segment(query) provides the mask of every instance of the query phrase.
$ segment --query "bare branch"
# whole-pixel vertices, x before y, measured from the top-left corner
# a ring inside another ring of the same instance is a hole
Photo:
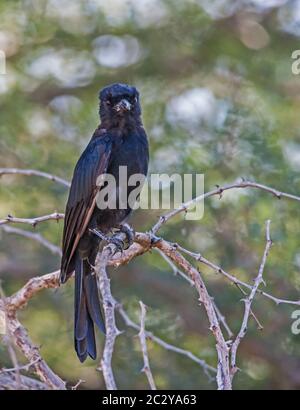
[[[115,301],[112,296],[110,286],[110,280],[107,275],[106,268],[109,260],[116,252],[116,246],[111,243],[106,246],[103,249],[98,255],[96,261],[95,271],[97,278],[97,282],[100,293],[101,293],[103,306],[105,319],[105,325],[106,329],[105,342],[100,368],[102,371],[107,390],[116,390],[117,388],[112,369],[112,357],[116,338],[121,332],[117,329],[115,319]],[[122,233],[120,233],[120,239],[124,240],[126,236]]]
[[[48,249],[54,254],[61,256],[62,253],[60,247],[57,246],[52,243],[42,236],[40,233],[32,232],[25,230],[5,225],[3,225],[2,228],[6,233],[10,233],[19,235],[33,240],[41,244]]]
[[[204,264],[212,269],[217,273],[221,274],[231,281],[234,285],[239,285],[248,289],[251,291],[253,286],[239,279],[235,276],[227,272],[222,268],[216,264],[210,261],[204,257],[199,253],[192,252],[188,250],[177,244],[176,243],[176,248],[182,252],[188,255],[200,263]],[[292,300],[282,299],[274,296],[262,290],[258,289],[257,293],[271,300],[277,304],[277,305],[282,304],[287,304],[300,306],[300,300]]]
[[[34,227],[39,223],[50,220],[55,220],[57,221],[64,218],[64,214],[55,212],[54,213],[34,218],[19,218],[9,215],[5,218],[0,220],[0,225],[2,225],[12,223],[21,223],[28,224]]]
[[[22,326],[17,317],[17,310],[24,307],[30,298],[40,290],[45,288],[56,287],[58,286],[58,272],[53,272],[53,273],[36,278],[31,279],[28,283],[15,294],[13,296],[0,299],[0,311],[5,312],[6,318],[6,323],[7,335],[22,352],[29,362],[29,366],[33,368],[35,372],[40,378],[49,388],[63,390],[65,389],[65,384],[49,367],[40,355],[39,348],[33,344],[28,335],[26,329]],[[14,360],[14,366],[16,371],[16,375],[18,375],[21,368],[18,364],[16,360]],[[18,384],[22,383],[19,375],[19,383]]]
[[[20,373],[21,367],[19,366],[16,353],[12,343],[12,337],[9,333],[9,328],[7,325],[7,335],[3,337],[3,341],[4,343],[7,347],[9,355],[14,366],[12,370],[14,373],[15,380],[17,388],[17,389],[21,389],[21,377]],[[7,369],[1,369],[0,373],[10,371],[10,369],[6,370]],[[6,317],[6,323],[8,323],[8,319]]]
[[[41,290],[49,288],[55,288],[59,287],[59,278],[60,270],[54,272],[30,279],[17,293],[6,299],[8,308],[12,306],[16,309],[24,308],[30,299],[36,295]],[[177,347],[166,342],[154,335],[150,332],[146,331],[146,336],[153,341],[167,350],[172,351],[185,356],[189,358],[201,366],[210,378],[210,374],[207,372],[216,372],[216,369],[211,366],[207,365],[205,361],[199,358],[189,351]],[[131,327],[139,331],[140,327],[131,320],[122,307],[121,304],[114,299],[115,307],[123,319],[127,326]]]
[[[7,309],[13,312],[26,306],[26,305],[31,298],[42,289],[53,288],[59,287],[59,279],[60,271],[58,270],[51,273],[36,277],[32,278],[17,292],[13,295],[5,299]]]
[[[146,337],[151,340],[165,349],[187,357],[196,363],[200,365],[203,369],[208,378],[211,379],[211,374],[209,372],[216,373],[216,369],[205,362],[205,360],[199,358],[189,351],[178,347],[166,342],[149,331],[145,331]],[[130,318],[120,303],[116,302],[116,309],[119,313],[123,319],[126,325],[140,332],[140,326],[134,322]]]
[[[35,362],[31,363],[27,363],[26,365],[19,366],[19,365],[13,368],[2,368],[0,371],[0,375],[1,373],[5,373],[16,372],[22,370],[29,371],[32,366],[39,361],[39,357]]]
[[[196,203],[201,201],[207,198],[218,195],[219,195],[221,199],[222,193],[228,190],[234,189],[249,188],[255,188],[270,193],[279,199],[284,198],[295,200],[300,202],[300,197],[292,194],[281,192],[271,187],[266,186],[255,182],[247,181],[243,181],[222,186],[222,187],[217,186],[217,188],[201,195],[191,200],[186,202],[181,205],[176,209],[161,216],[158,221],[153,227],[151,231],[155,235],[161,227],[171,218],[177,215],[182,212],[184,212]]]
[[[186,272],[189,276],[191,280],[195,280],[196,287],[200,296],[201,301],[203,301],[203,295],[206,302],[206,309],[208,313],[209,319],[213,324],[211,328],[217,340],[218,352],[218,380],[219,388],[229,388],[227,374],[228,348],[220,329],[218,322],[218,317],[216,313],[211,299],[207,303],[207,297],[210,298],[207,293],[206,288],[202,288],[203,281],[196,269],[191,266],[175,248],[174,245],[168,242],[144,233],[136,233],[135,239],[137,243],[133,244],[129,249],[120,254],[112,255],[114,251],[109,251],[107,257],[104,258],[105,264],[116,266],[128,262],[136,256],[144,253],[153,247],[160,249],[174,264],[178,264],[182,272]],[[19,308],[23,307],[27,303],[28,299],[41,289],[48,287],[58,287],[58,277],[59,273],[58,271],[51,274],[45,275],[45,282],[43,277],[39,278],[33,278],[27,285],[14,295],[7,299],[8,306],[12,304]],[[175,347],[170,349],[191,358],[194,359],[191,353]],[[241,282],[243,286],[252,290],[252,286],[245,283]],[[294,304],[299,302],[288,301],[284,302]],[[109,308],[114,311],[114,305],[109,306]],[[219,268],[213,265],[215,270],[219,271]],[[277,299],[270,295],[271,300]],[[238,280],[232,280],[235,284]],[[256,293],[260,293],[259,288]],[[106,351],[112,351],[111,348]],[[150,335],[147,332],[147,337]],[[262,294],[266,295],[264,291]]]
[[[20,371],[16,353],[13,344],[13,340],[12,336],[10,332],[9,326],[7,326],[9,316],[7,307],[6,307],[4,303],[4,307],[3,311],[4,313],[4,317],[5,325],[4,323],[6,333],[3,338],[4,343],[7,347],[10,358],[15,370],[15,374],[14,375],[17,388],[20,389],[21,387],[21,382]],[[5,295],[2,286],[1,281],[0,284],[0,296],[3,301],[5,299]]]
[[[48,386],[44,383],[40,382],[39,381],[29,377],[21,375],[20,377],[21,383],[21,387],[24,391],[24,389],[29,390],[48,390]],[[9,373],[3,373],[1,374],[0,375],[0,390],[16,390],[19,388],[17,383],[15,381],[14,375]]]
[[[155,248],[156,250],[169,265],[172,269],[175,276],[179,275],[181,277],[185,280],[193,287],[195,286],[195,285],[192,279],[190,279],[188,275],[187,275],[174,264],[160,249],[156,248]]]
[[[236,356],[239,345],[246,334],[247,330],[248,322],[252,303],[258,289],[261,283],[264,283],[263,274],[268,254],[272,245],[272,241],[270,237],[270,225],[271,221],[269,219],[266,223],[266,243],[261,263],[259,269],[258,273],[251,291],[248,297],[244,299],[245,307],[244,315],[241,327],[239,332],[231,348],[231,373],[233,377],[237,370],[236,363]]]
[[[101,368],[107,389],[117,389],[112,369],[112,357],[116,338],[120,333],[116,326],[115,319],[115,309],[117,308],[128,326],[138,329],[142,346],[145,369],[151,388],[155,387],[149,364],[146,341],[147,337],[169,350],[182,354],[201,364],[207,374],[215,369],[199,359],[190,352],[168,344],[145,330],[145,307],[141,302],[141,326],[136,325],[127,315],[122,308],[118,308],[111,293],[110,284],[106,271],[108,265],[118,266],[128,262],[133,258],[146,252],[153,248],[157,249],[169,264],[174,272],[179,274],[195,287],[199,295],[199,300],[204,306],[212,333],[215,339],[218,359],[216,379],[219,389],[228,390],[232,388],[232,378],[236,370],[236,353],[242,339],[245,335],[250,314],[256,318],[251,309],[252,302],[256,294],[260,294],[272,300],[278,304],[285,303],[296,305],[300,305],[300,301],[291,301],[277,298],[259,289],[260,285],[263,281],[263,272],[271,242],[269,231],[270,222],[267,223],[267,241],[264,254],[255,283],[251,285],[238,279],[201,255],[187,250],[178,245],[170,243],[161,238],[155,236],[156,232],[171,218],[186,210],[194,204],[206,198],[218,195],[222,197],[223,192],[231,189],[254,188],[270,193],[279,199],[283,197],[289,199],[300,201],[300,197],[288,193],[280,192],[273,188],[250,181],[244,181],[218,187],[183,204],[178,208],[160,217],[159,221],[152,227],[151,234],[136,233],[135,238],[135,243],[127,250],[121,254],[115,255],[116,247],[111,244],[105,246],[101,254],[98,253],[95,270],[99,289],[102,296],[107,334],[101,364]],[[8,332],[15,345],[19,348],[28,360],[29,365],[46,385],[52,389],[65,389],[65,384],[49,367],[40,354],[39,350],[31,341],[26,331],[17,318],[17,310],[24,307],[28,301],[32,297],[40,290],[46,288],[54,288],[59,286],[59,271],[38,278],[34,278],[15,294],[10,297],[0,299],[0,310],[6,314]],[[231,363],[229,359],[230,350],[221,330],[220,322],[231,337],[231,331],[223,316],[208,293],[200,272],[184,257],[182,252],[224,276],[237,286],[244,292],[243,288],[251,290],[245,301],[245,311],[241,329],[231,348]],[[56,212],[35,218],[19,218],[9,215],[0,222],[6,232],[19,234],[37,241],[59,255],[61,250],[40,235],[3,225],[15,223],[24,223],[35,227],[38,223],[50,220],[59,220],[64,218],[63,214]],[[0,169],[0,175],[10,174],[34,175],[43,177],[70,187],[68,182],[58,177],[35,170],[20,170],[15,169]],[[22,367],[16,362],[11,372],[15,370],[17,374]]]
[[[80,385],[86,382],[85,380],[79,379],[77,383],[73,386],[72,385],[71,390],[77,390]]]
[[[156,249],[158,252],[163,258],[170,266],[172,269],[174,273],[174,275],[178,275],[188,282],[191,286],[195,286],[195,285],[192,279],[191,279],[170,260],[163,252],[158,249]],[[215,300],[214,302],[214,298],[212,298],[213,303],[214,305],[215,311],[218,317],[218,320],[221,322],[229,337],[230,339],[233,335],[233,333],[230,328],[226,321],[226,319],[217,306]]]
[[[37,176],[45,178],[54,182],[60,183],[61,184],[67,187],[70,187],[70,183],[64,179],[48,173],[36,170],[30,169],[7,168],[0,168],[0,177],[4,175],[15,174],[30,176]]]
[[[35,373],[39,376],[42,382],[46,383],[49,388],[54,389],[65,390],[65,384],[60,377],[55,374],[50,368],[41,356],[40,353],[39,348],[33,344],[29,337],[25,328],[21,324],[17,318],[16,311],[13,310],[11,305],[8,303],[9,311],[8,309],[7,324],[7,330],[11,337],[14,343],[21,351],[27,359],[29,363],[32,363]],[[6,299],[0,301],[0,310],[5,310]]]
[[[170,244],[164,240],[152,237],[153,246],[157,247],[167,255],[172,261],[180,266],[190,277],[194,282],[199,295],[199,300],[204,305],[210,325],[210,328],[216,340],[216,347],[218,356],[217,379],[218,389],[223,390],[231,390],[231,382],[229,364],[229,350],[221,330],[219,323],[211,298],[208,293],[205,285],[199,272]]]
[[[233,335],[233,333],[228,325],[225,317],[220,310],[216,304],[216,303],[213,297],[212,300],[216,314],[220,323],[222,324],[227,333],[229,338],[231,338]]]
[[[257,317],[252,310],[251,308],[250,310],[250,314],[253,318],[257,324],[259,330],[262,330],[263,328],[262,324],[261,323],[258,319]],[[247,296],[247,293],[240,285],[236,284],[236,286],[244,296]]]
[[[165,222],[177,214],[186,210],[189,206],[206,198],[217,195],[221,195],[224,191],[237,188],[248,188],[246,187],[256,188],[271,193],[279,199],[283,197],[295,200],[300,202],[300,197],[279,191],[275,189],[255,182],[245,181],[241,181],[243,182],[226,185],[222,187],[218,187],[214,190],[208,192],[184,204],[177,209],[161,217],[160,221],[152,228],[151,232],[157,232]],[[153,246],[144,237],[143,246],[134,243],[121,257],[119,255],[110,259],[107,264],[117,266],[121,264],[127,263],[134,257],[142,254],[146,252]],[[197,260],[197,261],[210,267],[217,272],[222,274],[230,280],[233,284],[238,284],[251,290],[252,286],[242,281],[225,271],[220,267],[206,259],[199,253],[190,252],[177,244],[174,244],[180,251],[185,253]],[[30,219],[19,218],[15,218],[10,215],[8,215],[6,219],[0,220],[0,225],[11,223],[24,223],[34,226],[38,223],[49,220],[58,220],[64,218],[64,214],[58,213],[54,213],[52,214]],[[258,290],[258,293],[272,300],[277,304],[287,304],[300,305],[300,301],[292,301],[275,297],[265,292]],[[137,238],[141,240],[141,234],[137,234]],[[182,276],[183,272],[176,270]]]
[[[147,345],[146,341],[145,326],[146,311],[146,307],[142,301],[140,301],[141,312],[140,319],[140,326],[139,337],[143,356],[144,364],[142,371],[145,373],[149,383],[151,390],[157,390],[153,376],[151,370],[148,355]]]

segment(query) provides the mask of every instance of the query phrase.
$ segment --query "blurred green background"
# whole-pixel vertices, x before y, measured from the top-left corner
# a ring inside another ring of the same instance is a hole
[[[0,75],[0,166],[40,169],[70,180],[76,161],[98,123],[98,90],[111,82],[127,82],[136,86],[141,94],[144,123],[150,140],[151,154],[150,172],[205,173],[205,190],[243,177],[300,195],[300,76],[292,73],[292,52],[300,48],[300,1],[272,0],[235,1],[209,0],[109,0],[17,0],[0,2],[0,47],[7,55],[6,75]],[[181,243],[193,251],[198,251],[236,276],[251,283],[258,269],[264,246],[264,223],[269,217],[272,221],[271,232],[274,244],[266,266],[265,276],[268,291],[276,296],[298,300],[300,287],[300,203],[276,198],[256,190],[239,190],[226,193],[222,200],[213,198],[206,201],[204,217],[199,221],[186,221],[179,216],[163,227],[161,234],[167,239]],[[148,305],[147,328],[171,343],[189,350],[216,366],[216,352],[203,307],[199,307],[195,291],[184,281],[176,276],[157,252],[137,258],[124,268],[110,270],[114,296],[122,301],[129,314],[138,321],[140,300]],[[238,389],[300,389],[300,337],[291,333],[293,306],[276,304],[258,296],[253,309],[265,328],[260,332],[251,318],[247,335],[238,352],[238,365],[242,370],[235,378],[234,387]],[[34,342],[41,346],[42,355],[53,369],[71,385],[82,379],[86,381],[80,388],[103,388],[102,376],[96,370],[97,363],[89,360],[80,365],[73,349],[73,285],[71,281],[59,289],[41,292],[20,315]],[[32,217],[63,210],[68,191],[62,186],[37,177],[3,176],[0,181],[0,219],[9,214],[21,217]],[[57,270],[60,258],[35,242],[0,230],[0,274],[6,294],[10,294],[22,286],[30,277]],[[195,363],[149,342],[149,355],[154,377],[159,388],[182,389],[215,389],[215,382],[209,383],[201,368]],[[118,317],[118,327],[127,331],[117,339],[114,366],[117,382],[120,388],[148,388],[145,375],[140,373],[143,363],[136,331],[130,331]],[[222,277],[199,265],[210,292],[235,333],[239,330],[243,313],[240,291]],[[34,230],[60,246],[63,223],[50,221],[39,225]],[[158,212],[139,210],[131,220],[136,230],[148,230],[157,219]],[[11,367],[6,348],[0,343],[0,366]],[[104,337],[98,333],[100,353]]]

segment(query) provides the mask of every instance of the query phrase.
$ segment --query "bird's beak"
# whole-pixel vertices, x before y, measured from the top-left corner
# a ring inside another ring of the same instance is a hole
[[[116,112],[120,112],[129,111],[131,110],[131,103],[127,100],[126,99],[123,99],[113,107]]]

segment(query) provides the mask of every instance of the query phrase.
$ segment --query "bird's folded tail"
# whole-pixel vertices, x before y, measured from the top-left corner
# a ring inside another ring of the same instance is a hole
[[[95,360],[97,355],[94,328],[94,323],[98,326],[101,331],[105,333],[105,327],[102,315],[101,310],[97,286],[96,278],[92,271],[91,267],[88,261],[80,258],[79,255],[76,255],[75,270],[75,307],[74,330],[74,340],[75,348],[78,358],[82,362],[86,359],[88,355]]]

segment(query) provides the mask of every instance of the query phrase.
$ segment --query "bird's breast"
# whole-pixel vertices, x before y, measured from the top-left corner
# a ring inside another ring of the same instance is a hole
[[[108,172],[117,178],[120,171],[124,172],[124,168],[119,167],[126,167],[126,171],[128,178],[134,174],[141,174],[146,175],[148,170],[148,145],[147,141],[146,136],[143,136],[134,134],[130,134],[123,138],[116,144],[115,149],[112,150],[112,155],[110,163],[108,168]]]

